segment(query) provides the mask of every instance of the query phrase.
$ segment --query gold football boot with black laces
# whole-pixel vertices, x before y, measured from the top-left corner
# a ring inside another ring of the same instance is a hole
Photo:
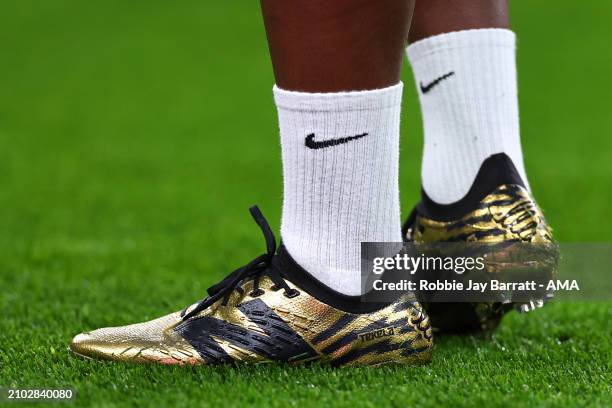
[[[147,322],[120,327],[104,328],[77,335],[70,344],[71,351],[82,357],[141,363],[182,364],[213,364],[245,362],[252,363],[285,362],[296,364],[317,361],[328,362],[334,365],[379,365],[391,363],[420,364],[428,362],[431,358],[432,332],[427,315],[412,294],[404,294],[396,300],[386,304],[363,302],[362,298],[342,295],[321,284],[294,262],[283,246],[277,250],[273,234],[257,207],[252,207],[250,213],[263,231],[267,245],[267,252],[232,273],[222,281],[208,289],[208,297],[184,310]]]
[[[423,190],[421,200],[403,226],[403,235],[406,242],[415,244],[466,243],[466,249],[473,243],[484,247],[488,245],[496,251],[493,255],[506,261],[497,263],[498,267],[493,270],[491,276],[500,275],[510,271],[518,271],[528,277],[538,275],[541,282],[555,276],[558,258],[558,249],[553,240],[551,229],[547,224],[542,212],[525,186],[509,157],[501,152],[485,160],[468,194],[458,202],[446,206],[433,202]],[[430,316],[431,323],[435,332],[471,332],[495,329],[505,313],[513,309],[523,312],[528,312],[543,306],[553,294],[541,291],[528,300],[516,302],[507,299],[478,302],[429,302],[417,292],[417,296]]]

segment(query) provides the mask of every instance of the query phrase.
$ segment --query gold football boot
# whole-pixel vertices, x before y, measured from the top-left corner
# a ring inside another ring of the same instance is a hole
[[[415,244],[450,243],[471,243],[496,249],[493,255],[502,260],[495,269],[488,270],[492,275],[518,271],[527,277],[550,278],[556,275],[558,256],[558,247],[553,241],[551,228],[547,224],[542,212],[524,185],[509,157],[503,153],[490,156],[483,164],[469,193],[461,201],[447,205],[441,205],[434,202],[422,191],[422,199],[403,226],[403,235],[406,242]],[[513,309],[524,313],[542,307],[553,294],[539,291],[531,300],[515,302],[508,300],[477,302],[428,302],[417,292],[417,296],[429,315],[434,332],[469,332],[490,330],[496,328],[505,313]]]
[[[386,304],[363,302],[361,297],[342,295],[321,284],[299,266],[281,245],[277,253],[274,235],[257,207],[251,207],[251,214],[262,230],[266,239],[267,252],[232,273],[222,281],[208,289],[208,297],[184,310],[147,322],[120,327],[104,328],[77,335],[70,344],[70,351],[82,357],[141,363],[182,364],[214,364],[243,362],[254,363],[285,362],[296,364],[315,361],[328,362],[334,365],[379,365],[391,363],[420,364],[430,362],[432,345],[432,332],[427,315],[412,294],[406,294],[394,301]]]

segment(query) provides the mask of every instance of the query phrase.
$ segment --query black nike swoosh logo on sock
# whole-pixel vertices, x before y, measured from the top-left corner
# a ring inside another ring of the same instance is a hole
[[[430,84],[424,85],[421,81],[420,85],[420,89],[424,95],[430,91],[441,82],[446,79],[454,75],[456,73],[453,71],[450,72],[441,76],[429,83]]]
[[[368,135],[368,133],[359,134],[354,136],[345,137],[341,138],[331,139],[320,141],[314,141],[315,135],[316,134],[312,133],[306,136],[305,141],[305,146],[311,149],[319,149],[338,145],[362,138]]]

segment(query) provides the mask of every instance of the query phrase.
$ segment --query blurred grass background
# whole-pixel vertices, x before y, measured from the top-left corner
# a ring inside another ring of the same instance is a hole
[[[493,339],[455,338],[438,340],[434,363],[428,367],[373,370],[334,370],[314,368],[166,369],[84,362],[71,358],[64,350],[71,336],[82,330],[143,320],[180,308],[203,296],[208,286],[262,250],[263,241],[245,209],[257,202],[277,230],[282,188],[276,115],[271,93],[273,79],[258,2],[147,1],[3,0],[0,5],[0,305],[0,386],[75,387],[80,404],[113,405],[201,404],[342,405],[469,403],[567,405],[610,405],[610,304],[557,304],[527,316],[510,315]],[[610,113],[612,4],[574,1],[512,2],[512,20],[519,37],[519,72],[522,132],[527,168],[533,190],[561,242],[610,241],[609,205],[612,200],[612,117]],[[401,182],[403,215],[407,213],[418,198],[421,139],[421,124],[413,81],[406,66],[402,137]]]

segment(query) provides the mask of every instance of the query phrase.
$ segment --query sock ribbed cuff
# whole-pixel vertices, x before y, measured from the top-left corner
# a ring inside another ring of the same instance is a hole
[[[365,91],[355,91],[331,93],[312,93],[284,90],[275,85],[273,89],[276,104],[277,108],[296,111],[325,112],[339,112],[356,111],[373,109],[382,109],[397,106],[401,104],[403,84],[401,83],[385,88]]]
[[[485,28],[483,29],[472,29],[440,34],[417,41],[409,45],[406,50],[410,62],[414,63],[424,57],[449,50],[456,50],[464,47],[468,48],[479,47],[490,47],[515,48],[516,40],[516,36],[514,32],[508,29],[494,28]]]

